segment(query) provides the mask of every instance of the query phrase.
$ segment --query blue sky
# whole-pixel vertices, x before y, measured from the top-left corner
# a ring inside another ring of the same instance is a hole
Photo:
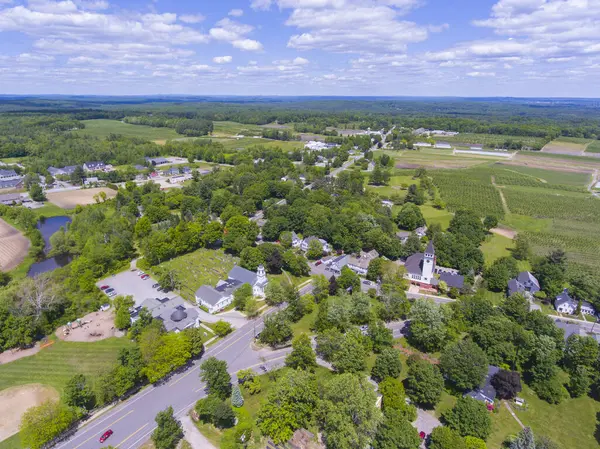
[[[333,95],[547,96],[600,97],[600,0],[161,0],[0,0],[0,94],[68,94]]]

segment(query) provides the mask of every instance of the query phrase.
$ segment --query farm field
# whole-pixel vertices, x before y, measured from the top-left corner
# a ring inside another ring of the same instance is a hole
[[[566,137],[560,137],[548,143],[542,148],[542,152],[562,154],[573,154],[578,155],[583,154],[587,145],[593,141],[589,139],[585,139]]]
[[[260,126],[256,125],[243,124],[235,122],[227,121],[214,121],[213,124],[213,130],[212,137],[231,136],[237,135],[252,136],[256,135],[261,136],[262,134],[262,130]]]
[[[225,254],[223,250],[210,250],[202,248],[191,253],[177,257],[169,261],[158,265],[159,269],[173,270],[176,274],[182,286],[180,293],[183,298],[190,301],[194,301],[194,295],[196,290],[202,285],[206,284],[214,286],[218,280],[226,278],[227,274],[236,263],[236,259],[229,255]]]
[[[9,224],[0,218],[0,271],[9,271],[15,268],[24,261],[28,253],[30,242],[20,231]]]
[[[193,138],[197,141],[205,141],[206,142],[210,140],[216,143],[220,143],[228,150],[232,150],[232,151],[260,145],[264,146],[267,148],[279,148],[286,151],[290,151],[296,149],[300,149],[304,147],[303,143],[299,141],[282,141],[259,138],[242,138],[238,139],[230,138],[211,138],[204,137],[200,138]]]
[[[466,168],[486,163],[488,162],[503,159],[500,157],[492,157],[472,155],[455,155],[449,150],[422,149],[420,150],[394,151],[390,150],[385,150],[381,153],[387,154],[393,158],[397,169],[412,169],[422,167],[431,169],[440,168]],[[375,153],[380,155],[380,152]]]
[[[586,148],[586,152],[589,153],[600,153],[600,140],[595,140],[588,144],[588,145]]]
[[[450,211],[437,209],[430,205],[426,204],[419,207],[428,225],[435,223],[439,223],[443,230],[447,229],[453,216],[453,215]]]
[[[108,188],[92,188],[90,189],[84,189],[59,192],[48,192],[47,195],[48,201],[63,209],[73,209],[78,205],[87,205],[96,203],[94,196],[104,191],[108,199],[114,198],[117,193],[116,191]]]
[[[85,129],[75,131],[75,133],[101,138],[105,138],[111,134],[118,134],[125,137],[140,138],[150,140],[163,140],[174,139],[182,136],[173,129],[169,128],[160,128],[141,125],[134,125],[115,120],[100,119],[94,120],[84,120]]]
[[[504,170],[508,173],[513,172],[524,175],[545,184],[564,185],[584,187],[590,182],[590,174],[577,172],[552,170],[525,166],[510,165],[499,162],[494,165],[494,168],[498,168]]]
[[[468,133],[462,133],[455,136],[445,136],[435,137],[436,141],[455,143],[478,144],[483,144],[485,148],[501,148],[506,143],[510,142],[515,143],[519,143],[524,146],[528,146],[536,148],[541,148],[546,143],[545,139],[541,138],[525,136],[501,135],[493,134]]]
[[[51,386],[60,393],[70,378],[75,374],[81,373],[89,377],[93,381],[96,376],[115,361],[119,350],[134,344],[126,338],[111,338],[92,343],[67,342],[59,341],[35,354],[0,366],[0,390],[16,386],[34,383]]]

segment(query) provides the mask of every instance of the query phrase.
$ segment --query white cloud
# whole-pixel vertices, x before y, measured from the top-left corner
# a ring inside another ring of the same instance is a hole
[[[218,64],[223,64],[232,62],[232,56],[219,56],[213,58],[213,62],[217,63]]]
[[[468,71],[467,76],[474,77],[495,77],[497,73],[493,72],[483,72],[475,71],[473,72],[469,72]]]
[[[272,0],[252,0],[251,5],[252,8],[256,10],[266,10],[270,8],[272,3]]]
[[[23,63],[36,62],[36,63],[49,62],[53,61],[55,59],[53,56],[41,54],[23,53],[16,57],[17,62]]]
[[[296,65],[305,65],[309,63],[310,62],[306,59],[301,57],[297,57],[293,60],[293,64]]]
[[[209,32],[210,37],[217,40],[229,42],[235,47],[244,51],[260,51],[263,47],[259,41],[250,39],[246,37],[249,34],[254,30],[254,27],[234,21],[228,18],[225,18],[216,23],[215,27],[211,28]]]
[[[204,15],[199,14],[191,15],[189,14],[179,15],[179,20],[185,23],[192,24],[196,24],[204,21],[205,19]]]
[[[239,17],[243,16],[244,12],[242,9],[233,9],[229,11],[228,15],[231,16],[235,17]]]

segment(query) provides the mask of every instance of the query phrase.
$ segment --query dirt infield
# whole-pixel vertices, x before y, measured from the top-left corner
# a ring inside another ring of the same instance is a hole
[[[86,205],[93,204],[97,202],[94,196],[100,194],[100,192],[105,192],[107,199],[115,198],[117,191],[107,188],[92,188],[90,189],[73,190],[60,192],[48,192],[46,195],[49,201],[58,206],[64,209],[73,209],[78,205]],[[103,201],[100,198],[99,201]]]
[[[0,271],[9,271],[13,269],[21,263],[27,255],[30,245],[30,241],[21,232],[4,221],[5,220],[0,219]]]
[[[21,418],[24,413],[28,408],[39,405],[48,400],[59,400],[59,393],[53,388],[40,384],[29,384],[22,386],[14,387],[0,391],[0,404],[3,404],[0,408],[0,442],[18,432]]]
[[[81,326],[74,325],[66,334],[64,331],[66,326],[62,326],[55,331],[55,335],[61,340],[73,342],[92,342],[114,337],[120,337],[124,334],[114,328],[114,314],[111,308],[110,310],[102,312],[93,312],[81,318]]]

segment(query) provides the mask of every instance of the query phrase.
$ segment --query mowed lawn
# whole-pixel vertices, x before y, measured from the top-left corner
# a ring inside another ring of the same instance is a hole
[[[119,349],[133,346],[132,342],[126,338],[111,338],[91,343],[58,341],[34,355],[17,360],[0,366],[0,390],[15,386],[31,383],[39,383],[51,386],[61,392],[68,381],[74,374],[82,373],[92,379],[105,369],[110,368],[116,360]]]
[[[594,140],[594,141],[588,144],[586,148],[586,152],[593,153],[600,153],[600,140]]]
[[[191,253],[177,257],[158,266],[162,269],[173,270],[176,274],[182,286],[180,292],[183,298],[193,301],[195,291],[201,286],[205,284],[213,286],[221,279],[225,279],[228,273],[237,261],[232,255],[225,254],[223,250],[212,250],[201,248]]]
[[[480,248],[484,256],[486,266],[491,265],[496,260],[502,257],[506,257],[511,255],[510,249],[514,248],[514,243],[512,239],[498,234],[492,234],[487,236]]]
[[[100,119],[88,120],[83,121],[86,127],[82,130],[74,131],[79,134],[83,134],[95,137],[104,138],[111,134],[119,134],[125,137],[140,138],[150,140],[163,140],[174,139],[184,137],[171,128],[160,128],[141,125],[134,125],[115,120]]]

